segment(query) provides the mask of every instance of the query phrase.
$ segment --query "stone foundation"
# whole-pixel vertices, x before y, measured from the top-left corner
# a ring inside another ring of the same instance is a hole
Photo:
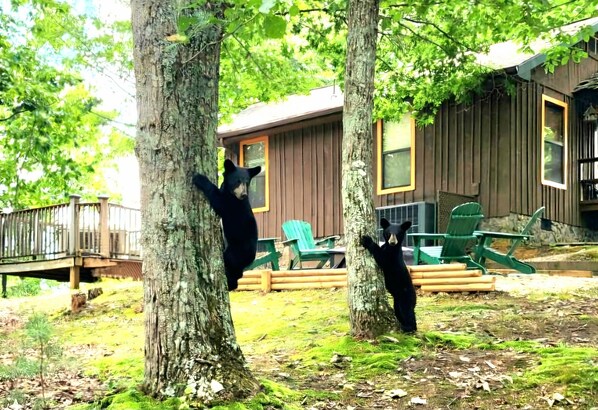
[[[534,236],[529,241],[530,244],[539,245],[547,245],[557,243],[588,242],[598,242],[598,232],[585,228],[573,226],[553,221],[552,223],[551,230],[547,230],[541,229],[541,223],[537,222],[533,227],[530,233]],[[485,220],[480,223],[479,230],[519,233],[525,226],[528,222],[530,218],[529,216],[515,214],[511,214],[506,217],[490,218]]]

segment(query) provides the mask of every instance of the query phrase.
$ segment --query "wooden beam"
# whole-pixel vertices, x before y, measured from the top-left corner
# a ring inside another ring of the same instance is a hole
[[[75,266],[75,258],[71,257],[66,258],[42,261],[33,261],[20,263],[4,264],[0,264],[0,274],[14,274],[30,272],[68,268]]]
[[[491,283],[495,283],[496,277],[492,276],[481,276],[477,277],[470,277],[460,278],[456,277],[444,278],[433,278],[413,279],[413,284],[416,286],[439,285],[459,285],[468,284]]]
[[[109,219],[109,211],[108,196],[104,195],[98,196],[100,207],[100,220],[99,224],[100,238],[100,254],[105,257],[110,257],[110,242]]]
[[[347,274],[347,268],[341,268],[339,269],[312,269],[290,270],[285,270],[273,271],[273,277],[283,277],[288,276],[288,277],[311,276],[317,276],[338,275],[342,276]]]
[[[260,278],[261,282],[262,291],[266,292],[267,293],[271,291],[272,287],[272,270],[263,270]]]
[[[80,266],[75,265],[70,267],[70,272],[69,276],[70,278],[70,288],[73,289],[79,289],[80,285]]]
[[[93,257],[95,258],[83,258],[83,267],[88,268],[96,268],[113,267],[118,265],[118,263],[113,261],[109,259],[101,258],[97,258]]]
[[[433,271],[434,272],[450,270],[449,271],[466,270],[466,264],[460,263],[451,263],[449,264],[425,265],[412,265],[407,267],[410,272],[429,272]]]
[[[292,283],[272,284],[272,290],[295,290],[308,289],[331,288],[342,288],[347,287],[347,281],[336,281],[338,282],[318,283]]]
[[[346,281],[346,275],[345,277],[337,275],[329,276],[324,275],[318,276],[305,276],[293,277],[289,276],[279,277],[273,275],[272,280],[272,284],[295,283],[320,283],[333,282]]]
[[[482,270],[457,270],[455,271],[439,271],[435,272],[431,271],[427,272],[411,272],[412,279],[435,278],[454,278],[475,277],[482,276]]]

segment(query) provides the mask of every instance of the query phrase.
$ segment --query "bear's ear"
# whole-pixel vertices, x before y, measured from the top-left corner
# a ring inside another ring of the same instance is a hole
[[[402,231],[406,231],[412,226],[412,222],[410,221],[406,221],[402,223],[401,226]]]
[[[249,168],[248,171],[251,179],[257,175],[261,172],[261,166],[256,166],[258,167]]]
[[[230,173],[234,172],[237,168],[233,162],[229,159],[226,159],[224,163],[224,167],[225,173]]]
[[[380,222],[380,226],[384,229],[388,228],[390,226],[390,222],[385,218],[381,218]]]

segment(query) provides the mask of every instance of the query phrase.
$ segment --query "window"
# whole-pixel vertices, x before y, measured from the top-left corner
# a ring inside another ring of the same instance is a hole
[[[252,179],[249,189],[249,199],[254,212],[263,212],[269,210],[269,194],[268,189],[269,185],[268,176],[268,136],[263,136],[240,142],[240,163],[242,167],[252,167],[261,166],[261,172]]]
[[[567,123],[568,107],[566,103],[544,95],[543,94],[542,99],[543,104],[542,109],[542,144],[541,148],[542,176],[542,183],[551,186],[562,189],[566,189],[567,169]]]
[[[407,191],[415,189],[415,122],[408,113],[399,122],[385,121],[379,120],[377,126],[377,187],[378,194],[384,194]]]

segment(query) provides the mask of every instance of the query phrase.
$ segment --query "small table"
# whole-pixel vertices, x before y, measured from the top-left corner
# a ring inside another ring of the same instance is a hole
[[[346,247],[337,247],[335,248],[330,248],[326,250],[331,257],[330,262],[331,260],[331,269],[343,268],[347,267],[346,266],[346,257],[345,259]]]

